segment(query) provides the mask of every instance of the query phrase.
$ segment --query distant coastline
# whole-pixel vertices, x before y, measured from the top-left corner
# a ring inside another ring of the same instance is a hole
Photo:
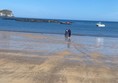
[[[31,18],[25,18],[11,17],[1,17],[2,19],[7,20],[12,20],[24,22],[40,22],[38,23],[43,22],[48,23],[52,23],[65,24],[69,25],[72,24],[72,21],[66,21],[68,20],[61,21],[63,20],[59,21],[61,20],[51,19],[45,19]]]
[[[82,22],[88,22],[86,21],[91,22],[113,22],[118,23],[118,21],[109,21],[95,20],[77,20],[63,19],[53,19],[39,18],[31,18],[19,17],[11,16],[13,17],[0,16],[0,18],[4,19],[5,20],[12,20],[24,22],[40,22],[53,23],[63,24],[67,24],[67,22],[70,22],[71,25],[73,22],[77,22],[82,21],[80,22],[84,21]]]

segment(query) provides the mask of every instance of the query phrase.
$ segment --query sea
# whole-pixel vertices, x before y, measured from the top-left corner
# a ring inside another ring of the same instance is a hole
[[[0,31],[12,31],[21,32],[36,33],[54,34],[59,34],[63,35],[64,34],[66,29],[71,29],[72,35],[85,36],[90,36],[105,37],[118,37],[118,22],[102,21],[93,21],[77,20],[60,20],[58,21],[67,22],[71,22],[73,23],[69,25],[67,24],[52,23],[40,22],[27,22],[12,20],[7,20],[0,18]],[[101,22],[107,26],[103,27],[98,27],[97,28],[96,23],[100,22]]]

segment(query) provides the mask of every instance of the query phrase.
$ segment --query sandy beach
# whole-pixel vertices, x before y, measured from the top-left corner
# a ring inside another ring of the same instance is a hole
[[[118,38],[104,37],[99,37],[79,36],[72,36],[70,40],[65,40],[64,35],[52,34],[29,33],[0,31],[0,83],[118,83]]]

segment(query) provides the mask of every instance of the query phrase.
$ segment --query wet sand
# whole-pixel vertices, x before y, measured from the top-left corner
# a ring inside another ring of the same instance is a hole
[[[117,41],[118,43],[118,38],[100,37],[76,36],[72,36],[70,40],[65,39],[63,35],[45,34],[30,33],[12,32],[8,32],[0,31],[0,83],[118,83],[118,46]]]

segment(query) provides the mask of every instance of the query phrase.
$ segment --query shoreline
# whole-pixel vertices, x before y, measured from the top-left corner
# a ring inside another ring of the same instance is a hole
[[[15,31],[11,30],[0,30],[1,33],[2,31],[5,32],[13,32],[26,33],[33,33],[46,34],[51,34],[64,35],[64,33],[57,33],[45,32],[37,32],[25,31],[17,31],[13,30]],[[97,35],[85,34],[87,35],[83,34],[71,34],[74,36],[79,36],[92,37],[103,37],[114,38],[118,38],[118,36],[108,36],[104,35],[100,36],[101,35]]]
[[[81,36],[73,36],[72,35],[71,40],[65,40],[64,36],[62,35],[44,34],[30,33],[14,32],[0,31],[0,83],[117,83],[118,81],[117,76],[118,78],[118,46],[117,41],[118,43],[118,38],[102,37]]]

